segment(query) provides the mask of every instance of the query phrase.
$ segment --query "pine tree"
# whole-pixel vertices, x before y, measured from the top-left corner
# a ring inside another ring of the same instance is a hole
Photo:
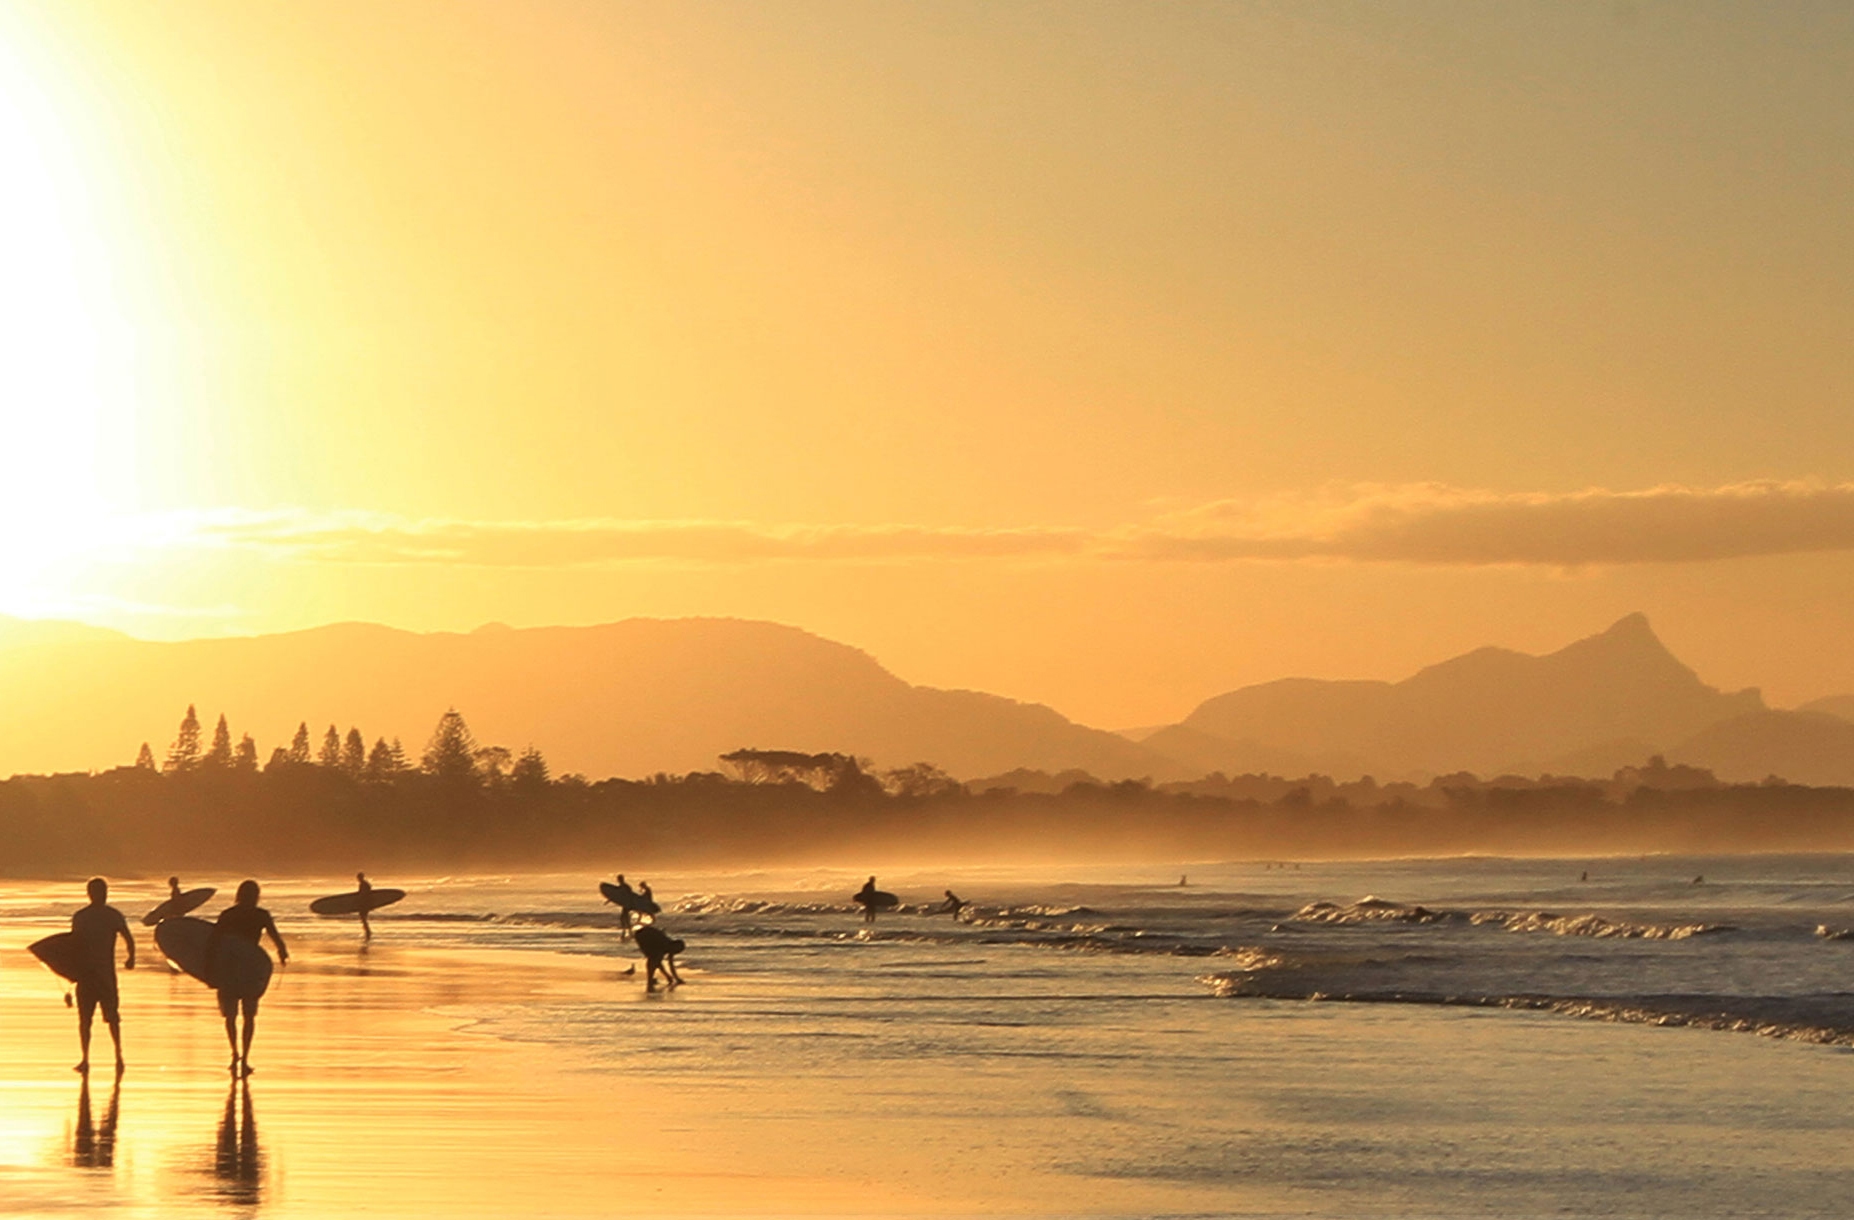
[[[356,727],[351,727],[345,739],[341,761],[341,769],[352,778],[360,778],[366,768],[367,756],[367,749],[363,738]]]
[[[387,741],[382,737],[376,741],[367,757],[364,774],[369,781],[383,782],[392,778],[398,772]]]
[[[288,752],[287,761],[299,764],[308,764],[311,760],[309,737],[306,722],[301,722],[293,738]]]
[[[422,771],[439,779],[458,781],[475,778],[477,746],[461,714],[452,707],[441,717],[425,749],[422,760]]]
[[[218,769],[229,769],[233,762],[231,741],[228,724],[223,712],[218,719],[211,746],[202,760],[202,765]]]
[[[152,771],[157,769],[149,743],[143,742],[134,764],[137,769]]]
[[[249,733],[242,735],[233,755],[233,769],[242,773],[255,773],[258,767],[258,751],[256,743]]]
[[[342,739],[336,726],[332,724],[327,729],[316,760],[320,766],[330,769],[339,769],[342,759]]]
[[[201,749],[201,728],[194,705],[189,705],[179,728],[177,737],[170,749],[164,769],[170,773],[190,771],[199,766]]]
[[[511,772],[511,780],[518,789],[530,791],[545,787],[549,781],[550,775],[548,766],[541,752],[531,744],[522,753],[515,762]]]
[[[264,769],[268,772],[274,772],[292,765],[292,761],[289,749],[283,746],[279,746],[274,749]]]

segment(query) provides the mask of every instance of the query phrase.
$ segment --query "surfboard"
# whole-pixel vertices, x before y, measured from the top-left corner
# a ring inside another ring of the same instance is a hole
[[[217,950],[216,974],[209,984],[230,995],[242,998],[263,996],[268,987],[274,967],[269,954],[259,945],[230,934],[221,936]],[[179,917],[166,920],[156,926],[155,940],[164,955],[184,972],[203,983],[207,982],[207,949],[214,925],[194,917]]]
[[[393,888],[377,887],[365,892],[357,891],[323,897],[313,901],[308,909],[319,915],[336,915],[357,914],[363,911],[371,911],[397,902],[405,898],[405,891]]]
[[[661,910],[660,904],[652,900],[647,900],[635,891],[624,891],[613,883],[601,882],[599,888],[602,895],[609,901],[627,910],[645,914],[658,914]]]
[[[96,972],[81,940],[75,933],[65,932],[44,938],[28,946],[29,951],[58,976],[74,983],[89,982]]]
[[[154,926],[167,919],[186,915],[201,906],[217,892],[213,887],[203,887],[185,891],[162,902],[143,916],[142,921],[146,926]]]
[[[852,897],[854,901],[872,910],[881,910],[893,908],[899,906],[900,902],[899,898],[891,892],[876,890],[867,892],[859,892]]]

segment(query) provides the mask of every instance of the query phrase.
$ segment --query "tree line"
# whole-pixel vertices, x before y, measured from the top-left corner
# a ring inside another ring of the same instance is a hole
[[[370,749],[358,727],[350,727],[344,736],[332,722],[313,753],[307,721],[300,722],[289,745],[275,747],[262,769],[267,775],[296,768],[315,767],[367,783],[393,783],[415,773],[450,782],[476,782],[491,788],[506,783],[529,787],[545,786],[551,778],[543,753],[531,745],[517,755],[502,746],[478,744],[462,715],[453,707],[440,717],[416,765],[408,757],[400,739],[377,738]],[[226,715],[220,714],[209,746],[202,747],[202,727],[195,705],[189,705],[162,763],[158,768],[149,742],[142,743],[133,768],[170,775],[259,772],[257,743],[247,732],[234,745]]]
[[[1447,776],[1425,786],[1250,775],[1167,785],[1025,772],[968,787],[927,762],[883,771],[850,754],[743,749],[719,757],[717,770],[592,781],[574,773],[553,778],[541,753],[480,744],[457,709],[444,712],[415,761],[398,742],[329,727],[316,750],[306,723],[260,767],[249,734],[236,741],[222,716],[208,742],[191,707],[161,765],[145,745],[134,764],[95,773],[13,777],[0,783],[0,876],[232,869],[253,875],[406,868],[693,867],[832,863],[858,867],[878,861],[1196,860],[1468,853],[1529,854],[1854,850],[1854,791],[1782,783],[1726,784],[1703,772],[1654,762],[1604,781]]]

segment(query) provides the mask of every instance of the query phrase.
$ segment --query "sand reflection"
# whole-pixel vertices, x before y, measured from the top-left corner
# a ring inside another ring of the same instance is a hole
[[[266,1175],[248,1080],[230,1085],[212,1153],[206,1160],[206,1172],[210,1179],[203,1192],[223,1203],[243,1207],[255,1207],[262,1202]]]
[[[71,1165],[81,1168],[113,1168],[116,1136],[120,1107],[121,1078],[115,1077],[100,1126],[94,1123],[89,1078],[86,1073],[80,1085],[77,1115],[71,1143]]]

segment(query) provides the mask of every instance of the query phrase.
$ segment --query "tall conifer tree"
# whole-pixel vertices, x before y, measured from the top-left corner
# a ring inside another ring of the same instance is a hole
[[[201,752],[201,728],[194,705],[190,704],[180,725],[177,737],[170,749],[165,767],[169,773],[191,771],[199,765]]]

